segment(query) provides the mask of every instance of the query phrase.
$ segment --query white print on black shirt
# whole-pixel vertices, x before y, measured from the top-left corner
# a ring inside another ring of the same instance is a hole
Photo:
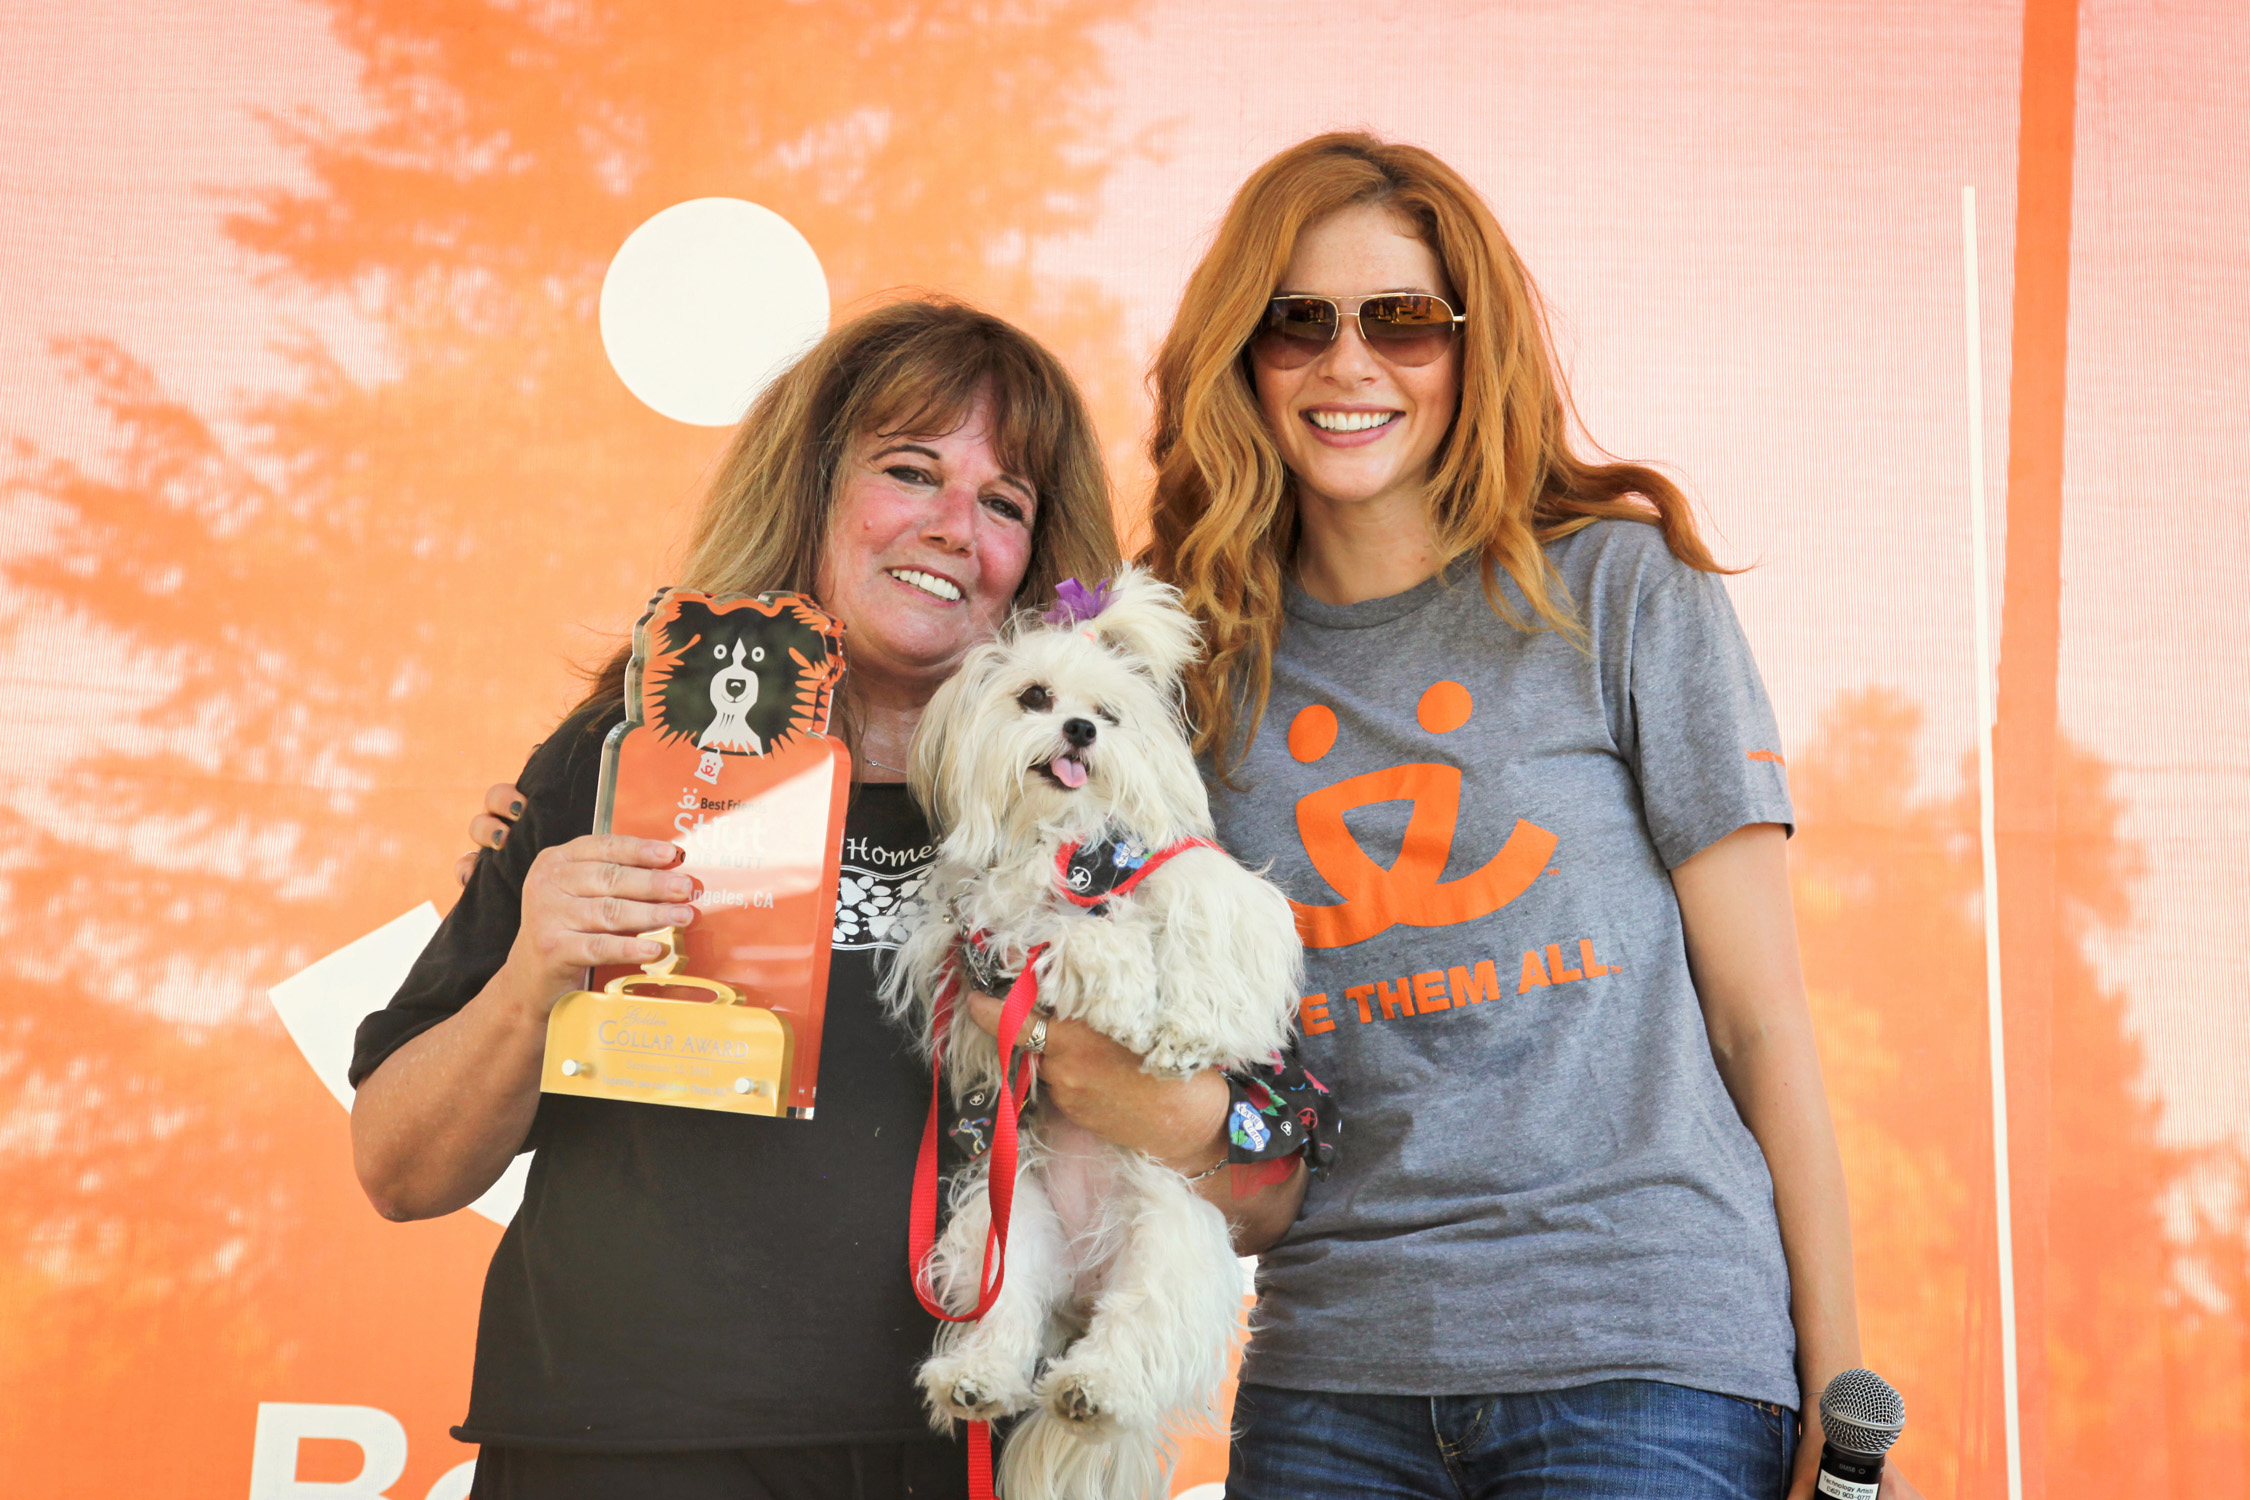
[[[934,850],[931,846],[903,850],[890,848],[859,837],[844,840],[832,944],[838,950],[897,948],[911,922],[925,906],[922,896]]]

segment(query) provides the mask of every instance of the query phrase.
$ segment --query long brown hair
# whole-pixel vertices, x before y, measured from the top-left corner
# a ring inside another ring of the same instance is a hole
[[[1256,169],[1231,204],[1211,248],[1196,268],[1153,368],[1156,414],[1149,449],[1156,477],[1146,561],[1175,587],[1204,628],[1209,653],[1187,680],[1199,748],[1226,774],[1256,734],[1269,697],[1272,655],[1282,627],[1283,583],[1299,537],[1292,481],[1259,411],[1245,349],[1305,227],[1348,206],[1381,204],[1415,224],[1464,303],[1459,409],[1437,457],[1428,488],[1430,529],[1445,562],[1479,551],[1491,606],[1520,629],[1549,627],[1583,642],[1584,630],[1543,546],[1605,518],[1658,525],[1675,555],[1695,569],[1721,571],[1695,529],[1688,500],[1674,483],[1644,464],[1586,461],[1571,449],[1569,399],[1552,355],[1543,305],[1528,274],[1489,208],[1465,179],[1429,151],[1359,133],[1333,133],[1292,146]],[[1491,565],[1505,570],[1532,609],[1528,619],[1501,593]]]
[[[853,442],[870,433],[931,434],[955,429],[980,393],[989,394],[995,454],[1005,468],[1030,485],[1037,500],[1030,557],[1016,602],[1045,600],[1064,578],[1107,578],[1119,565],[1108,478],[1092,418],[1076,385],[1057,359],[1032,337],[1000,318],[948,299],[917,299],[886,304],[835,329],[765,388],[739,426],[696,517],[675,584],[720,595],[787,589],[813,594],[847,457]],[[622,700],[629,643],[597,672],[581,708],[609,708]],[[855,742],[849,674],[840,699],[838,732]]]

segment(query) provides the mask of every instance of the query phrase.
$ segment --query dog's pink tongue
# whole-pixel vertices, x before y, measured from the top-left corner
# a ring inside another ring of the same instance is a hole
[[[1059,781],[1067,787],[1075,789],[1083,786],[1087,779],[1087,771],[1083,763],[1071,757],[1059,757],[1051,763],[1051,768]]]

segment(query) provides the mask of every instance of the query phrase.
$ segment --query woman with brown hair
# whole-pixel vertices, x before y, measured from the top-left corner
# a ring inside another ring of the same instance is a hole
[[[503,1237],[485,1285],[469,1414],[456,1435],[481,1444],[474,1494],[543,1497],[957,1495],[966,1473],[958,1446],[931,1438],[910,1376],[934,1332],[905,1278],[908,1191],[930,1082],[910,1043],[883,1020],[874,967],[908,912],[932,839],[898,771],[924,704],[962,658],[1018,606],[1048,597],[1065,577],[1106,577],[1118,563],[1108,487],[1093,429],[1076,388],[1047,350],[1005,322],[957,305],[906,301],[839,327],[766,390],[744,421],[699,514],[676,582],[719,594],[790,588],[812,594],[846,626],[849,667],[840,705],[860,774],[845,823],[845,861],[861,898],[839,914],[830,969],[817,1118],[794,1122],[540,1094],[546,1016],[589,966],[647,961],[659,946],[632,934],[693,921],[695,890],[672,843],[591,834],[602,738],[622,717],[623,652],[522,771],[515,827],[479,860],[463,894],[393,1002],[362,1024],[353,1066],[355,1164],[370,1199],[394,1220],[441,1216],[484,1193],[518,1152],[537,1148],[522,1206]]]
[[[1291,894],[1308,950],[1303,1061],[1335,1090],[1348,1126],[1336,1169],[1306,1189],[1292,1227],[1262,1258],[1258,1316],[1237,1402],[1231,1500],[1393,1495],[1805,1497],[1813,1491],[1822,1386],[1859,1359],[1846,1194],[1798,964],[1783,846],[1792,817],[1774,720],[1710,554],[1677,487],[1650,467],[1581,458],[1531,278],[1475,189],[1430,152],[1352,133],[1304,141],[1260,167],[1235,198],[1157,359],[1151,561],[1204,623],[1210,653],[1190,685],[1223,843]]]

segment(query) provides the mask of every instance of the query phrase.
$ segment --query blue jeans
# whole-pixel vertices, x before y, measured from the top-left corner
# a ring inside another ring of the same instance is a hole
[[[1787,1492],[1796,1446],[1796,1418],[1789,1409],[1652,1381],[1616,1380],[1560,1390],[1510,1395],[1425,1397],[1308,1392],[1245,1384],[1237,1394],[1227,1500],[1652,1500],[1780,1500]]]

